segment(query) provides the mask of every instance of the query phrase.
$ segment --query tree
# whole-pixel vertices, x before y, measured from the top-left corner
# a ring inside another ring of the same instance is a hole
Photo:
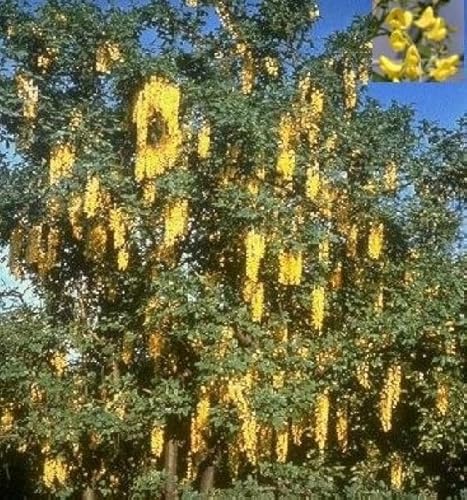
[[[315,1],[266,0],[255,5],[242,1],[151,1],[131,7],[105,9],[90,1],[50,0],[34,11],[7,0],[0,9],[2,71],[0,101],[2,141],[15,145],[15,155],[6,154],[1,172],[0,238],[9,249],[11,272],[34,285],[40,305],[6,311],[2,314],[0,383],[2,484],[11,491],[44,497],[183,498],[303,497],[405,492],[453,494],[461,489],[462,386],[460,345],[461,259],[455,247],[459,227],[457,174],[462,166],[462,120],[457,130],[447,131],[428,124],[415,126],[411,110],[394,103],[387,111],[363,95],[372,38],[378,28],[371,19],[357,20],[349,30],[329,38],[323,54],[314,53],[312,24],[317,15]]]

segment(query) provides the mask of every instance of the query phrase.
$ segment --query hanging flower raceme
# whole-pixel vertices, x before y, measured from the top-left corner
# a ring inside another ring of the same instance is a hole
[[[390,469],[390,483],[392,488],[398,490],[402,489],[403,477],[403,464],[402,459],[399,454],[395,453],[391,458]]]
[[[86,242],[86,252],[88,257],[95,261],[102,260],[106,253],[107,246],[108,236],[106,228],[103,223],[99,222],[92,225],[88,232]]]
[[[148,342],[148,352],[151,359],[155,361],[158,360],[162,352],[163,344],[163,337],[161,332],[153,332],[149,335]]]
[[[321,183],[320,177],[319,164],[317,159],[312,166],[307,169],[306,174],[306,195],[308,199],[312,200],[316,200],[318,195]]]
[[[109,74],[112,68],[115,64],[123,59],[120,47],[117,43],[115,43],[108,41],[106,41],[98,47],[96,53],[96,59],[95,68],[98,73]]]
[[[388,432],[392,427],[392,418],[393,410],[398,404],[400,397],[402,374],[401,365],[393,365],[388,368],[387,373],[380,396],[379,407],[379,418],[384,432]]]
[[[173,247],[177,241],[185,235],[188,227],[188,200],[184,199],[177,199],[169,204],[165,211],[164,218],[164,241],[163,243],[165,247]]]
[[[69,177],[72,171],[75,160],[75,150],[74,146],[68,143],[61,143],[53,147],[50,152],[49,175],[49,181],[52,186],[64,178]]]
[[[206,388],[202,388],[201,393],[196,408],[195,413],[192,418],[191,423],[190,446],[190,450],[193,455],[204,452],[206,449],[206,442],[204,437],[208,430],[210,407],[210,399],[208,394]]]
[[[279,75],[279,70],[280,68],[278,60],[275,58],[269,56],[264,59],[264,66],[267,74],[273,78],[277,78]]]
[[[314,413],[315,419],[314,425],[315,437],[315,441],[321,454],[324,450],[326,445],[328,432],[329,411],[330,407],[329,393],[327,389],[320,393],[317,397]]]
[[[42,479],[46,487],[50,489],[54,487],[56,483],[63,486],[66,482],[69,474],[69,468],[64,458],[62,457],[47,457],[44,461],[43,468]]]
[[[264,310],[264,283],[252,281],[248,279],[245,282],[243,293],[244,301],[250,304],[252,320],[256,322],[260,322],[262,318]]]
[[[209,157],[211,145],[211,128],[209,123],[205,122],[200,129],[198,133],[197,148],[198,157],[203,160]]]
[[[302,274],[303,260],[301,251],[292,251],[282,250],[279,254],[279,275],[278,280],[281,285],[300,285]]]
[[[356,107],[357,103],[357,77],[356,73],[354,69],[346,66],[343,72],[343,79],[344,101],[344,107],[347,111],[351,111]]]
[[[289,436],[288,427],[286,424],[276,432],[276,455],[278,463],[284,463],[287,461],[288,449],[288,442]]]
[[[276,169],[278,173],[284,181],[291,181],[294,173],[296,160],[295,145],[296,130],[293,117],[288,113],[282,116],[279,127],[279,149]]]
[[[323,286],[315,286],[312,292],[312,296],[311,303],[312,308],[311,321],[314,328],[319,332],[321,332],[323,326],[325,313],[325,291]]]
[[[330,281],[330,287],[335,290],[342,288],[343,278],[343,273],[342,262],[338,261],[340,262],[337,262],[331,274]]]
[[[436,395],[436,408],[442,416],[446,415],[449,407],[449,389],[447,383],[439,383],[437,388]]]
[[[182,135],[179,120],[179,113],[181,94],[179,87],[163,78],[158,76],[152,76],[139,93],[136,100],[132,117],[136,127],[136,149],[135,176],[138,181],[154,178],[173,166],[179,156],[182,140]]]
[[[324,108],[325,96],[322,90],[312,85],[311,77],[308,75],[300,81],[299,86],[301,112],[300,117],[301,129],[306,130],[309,148],[313,150],[317,144]]]
[[[72,195],[68,202],[68,219],[70,224],[73,237],[78,240],[81,240],[83,236],[82,215],[83,213],[83,198],[80,194]]]
[[[318,257],[318,261],[323,264],[327,264],[329,263],[330,253],[330,244],[328,236],[319,243]]]
[[[23,116],[26,120],[34,120],[37,115],[39,95],[39,91],[37,86],[32,78],[29,78],[22,74],[18,74],[16,77],[16,82],[18,97],[22,100]]]
[[[157,423],[153,426],[151,430],[150,441],[150,449],[151,453],[154,457],[159,458],[162,454],[164,447],[165,429],[163,425]]]
[[[358,363],[356,370],[356,376],[357,380],[361,387],[365,389],[369,389],[371,387],[369,373],[369,363],[365,361]]]
[[[397,166],[394,161],[390,161],[386,166],[384,177],[384,186],[387,191],[395,191],[398,186],[398,177]]]
[[[248,232],[245,239],[246,261],[246,276],[249,281],[257,282],[260,264],[265,252],[265,236],[262,232],[257,232],[253,229]]]
[[[346,406],[340,406],[336,412],[336,436],[338,445],[341,451],[344,453],[347,451],[348,447],[348,410]]]
[[[51,48],[46,48],[45,51],[37,56],[37,67],[42,73],[46,73],[49,69],[55,60],[58,52],[57,49]]]
[[[383,247],[384,241],[384,226],[383,222],[378,224],[371,224],[368,240],[368,254],[371,259],[376,260],[380,258]]]
[[[102,193],[100,181],[99,177],[97,175],[93,175],[88,177],[85,190],[83,202],[83,213],[89,218],[94,217],[102,205]]]

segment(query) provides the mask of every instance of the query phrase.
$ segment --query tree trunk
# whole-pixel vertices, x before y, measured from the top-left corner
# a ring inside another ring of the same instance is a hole
[[[203,472],[201,479],[200,487],[200,491],[202,494],[206,494],[210,492],[213,488],[214,486],[215,470],[215,466],[213,465],[208,465]]]
[[[87,487],[82,496],[82,500],[97,500],[97,496],[94,490],[93,490],[89,487]]]
[[[177,489],[177,468],[178,448],[177,443],[173,438],[167,441],[165,452],[165,470],[167,477],[166,487],[165,500],[175,500],[178,498]]]

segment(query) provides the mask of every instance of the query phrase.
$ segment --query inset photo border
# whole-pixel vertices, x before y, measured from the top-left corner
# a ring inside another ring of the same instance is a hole
[[[373,16],[378,28],[378,35],[373,41],[372,80],[376,82],[414,82],[423,83],[427,82],[442,83],[449,81],[465,81],[464,65],[465,13],[464,0],[373,0]]]

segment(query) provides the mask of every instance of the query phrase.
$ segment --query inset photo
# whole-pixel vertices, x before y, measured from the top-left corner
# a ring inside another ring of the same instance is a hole
[[[373,15],[378,26],[378,35],[373,42],[372,80],[376,82],[429,82],[442,83],[448,81],[461,81],[465,79],[464,68],[464,0],[373,0]]]

